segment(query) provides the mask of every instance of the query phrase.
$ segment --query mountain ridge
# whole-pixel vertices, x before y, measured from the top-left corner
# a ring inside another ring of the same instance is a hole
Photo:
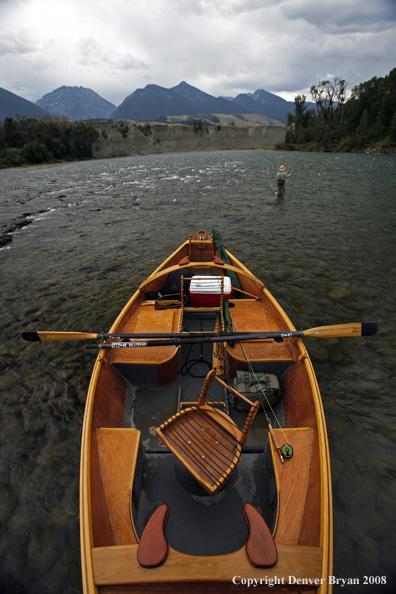
[[[220,113],[231,114],[235,112],[235,104],[225,99],[215,97],[204,92],[197,88],[190,85],[183,80],[180,84],[169,89],[152,84],[148,85],[143,89],[138,89],[128,96],[116,110],[113,115],[113,119],[148,120],[157,120],[162,117],[184,115],[193,116],[198,114],[213,113],[213,112]]]
[[[35,104],[5,89],[0,88],[0,120],[8,117],[10,118],[14,118],[19,115],[29,117],[35,117],[39,118],[48,117],[49,113]]]
[[[0,118],[13,117],[17,115],[41,117],[45,114],[72,120],[108,120],[112,119],[138,121],[167,121],[178,116],[194,118],[216,122],[216,117],[206,117],[215,114],[231,115],[240,120],[246,115],[258,114],[266,117],[270,121],[287,123],[287,112],[294,112],[294,104],[261,88],[252,93],[243,93],[234,98],[215,97],[183,81],[170,89],[154,84],[149,84],[145,87],[137,89],[125,98],[118,108],[89,88],[64,85],[46,94],[34,104],[4,89],[0,89]]]

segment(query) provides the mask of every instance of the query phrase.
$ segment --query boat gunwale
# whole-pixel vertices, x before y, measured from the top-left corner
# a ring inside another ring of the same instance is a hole
[[[93,578],[93,565],[91,552],[94,547],[93,538],[92,514],[84,512],[91,509],[91,483],[90,479],[91,459],[91,442],[92,424],[94,401],[100,370],[102,366],[103,355],[100,352],[95,363],[88,389],[83,422],[81,442],[80,471],[80,492],[79,496],[80,506],[80,530],[81,552],[81,563],[83,587],[83,592],[95,593],[98,591]]]

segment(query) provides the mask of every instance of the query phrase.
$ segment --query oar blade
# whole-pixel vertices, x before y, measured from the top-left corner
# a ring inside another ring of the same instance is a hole
[[[362,322],[357,323],[353,323],[316,327],[303,331],[303,337],[320,337],[324,338],[329,337],[350,337],[374,335],[377,333],[378,325],[374,322]]]
[[[46,332],[36,331],[26,331],[21,333],[21,337],[25,340],[34,342],[39,341],[45,342],[48,341],[62,341],[73,340],[73,341],[80,340],[95,339],[99,336],[93,333],[77,332],[60,332],[50,331]]]

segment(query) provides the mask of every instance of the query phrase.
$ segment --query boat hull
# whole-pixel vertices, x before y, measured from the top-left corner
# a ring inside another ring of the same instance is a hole
[[[260,585],[295,593],[302,585],[322,594],[331,592],[328,576],[332,574],[332,505],[330,459],[324,413],[318,385],[310,357],[301,338],[291,338],[279,343],[273,340],[257,340],[239,344],[217,343],[211,351],[211,366],[231,379],[251,366],[256,373],[271,373],[279,376],[282,389],[281,421],[272,434],[257,430],[258,440],[246,449],[247,465],[252,459],[254,451],[259,451],[266,474],[262,482],[272,483],[274,505],[271,529],[278,553],[277,563],[272,567],[255,567],[249,561],[244,543],[245,533],[241,527],[241,547],[237,536],[234,550],[227,550],[226,538],[219,536],[219,548],[205,555],[205,543],[187,543],[176,533],[183,531],[183,518],[178,529],[171,526],[165,531],[171,538],[165,562],[149,570],[139,564],[137,554],[142,533],[141,508],[150,460],[169,463],[170,457],[152,447],[151,434],[136,421],[147,419],[135,406],[139,402],[163,402],[186,381],[181,378],[181,359],[184,347],[170,345],[147,348],[120,348],[99,351],[88,391],[82,434],[80,488],[80,519],[83,590],[85,594],[100,592],[137,591],[143,586],[171,591],[172,587],[201,592],[209,586],[225,592],[253,578]],[[234,328],[237,332],[295,330],[293,324],[269,290],[232,254],[214,246],[207,234],[199,232],[193,241],[186,241],[143,282],[124,307],[110,329],[110,333],[181,332],[199,316],[205,319],[211,316],[210,308],[186,305],[182,287],[182,305],[161,309],[160,300],[151,298],[163,289],[165,281],[182,270],[184,277],[190,274],[224,274],[236,278],[239,286],[228,301]],[[294,456],[281,462],[276,442],[291,444]],[[237,476],[217,497],[228,497],[228,491],[236,488]],[[207,246],[214,251],[207,259],[201,257]],[[232,511],[237,527],[242,511]],[[216,324],[225,323],[215,311]],[[169,523],[177,513],[171,509]],[[244,467],[242,462],[239,477],[243,477]],[[247,489],[241,497],[251,497]]]

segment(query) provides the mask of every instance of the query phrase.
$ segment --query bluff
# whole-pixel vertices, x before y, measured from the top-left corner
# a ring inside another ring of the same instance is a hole
[[[167,153],[218,150],[240,150],[247,149],[268,148],[278,143],[284,143],[286,128],[279,126],[257,126],[251,127],[221,126],[211,126],[200,129],[180,124],[140,124],[110,125],[106,122],[96,122],[91,124],[98,130],[99,135],[94,141],[92,147],[92,154],[94,158],[106,158]]]

